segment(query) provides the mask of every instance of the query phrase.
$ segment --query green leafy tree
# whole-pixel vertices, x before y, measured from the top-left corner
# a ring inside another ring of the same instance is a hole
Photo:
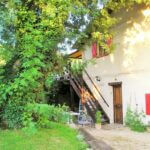
[[[1,37],[0,42],[1,58],[4,62],[1,66],[0,73],[1,77],[0,84],[0,110],[1,122],[7,127],[13,128],[15,127],[17,128],[22,126],[23,122],[22,115],[25,110],[25,106],[29,103],[45,103],[46,97],[54,80],[53,75],[63,73],[63,69],[66,64],[66,59],[61,56],[58,52],[58,45],[64,41],[68,37],[77,37],[74,35],[81,34],[77,30],[85,23],[84,21],[80,22],[91,7],[94,2],[84,1],[84,2],[68,0],[13,0],[7,1],[3,0],[0,2],[1,12],[2,12],[0,16],[2,18],[1,25]],[[86,6],[91,6],[87,9]]]

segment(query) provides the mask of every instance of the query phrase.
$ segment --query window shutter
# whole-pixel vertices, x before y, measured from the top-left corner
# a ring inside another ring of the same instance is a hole
[[[146,96],[146,115],[150,115],[150,94],[146,94],[145,98]]]
[[[97,43],[93,43],[92,46],[92,56],[94,59],[97,55]]]

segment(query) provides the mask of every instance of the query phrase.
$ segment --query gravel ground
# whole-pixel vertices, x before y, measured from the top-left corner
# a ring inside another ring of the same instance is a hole
[[[104,141],[105,143],[109,145],[115,150],[150,150],[150,132],[140,133],[131,131],[131,130],[121,125],[106,125],[101,127],[103,128],[99,130],[94,128],[86,128],[86,131],[94,137],[95,139]]]

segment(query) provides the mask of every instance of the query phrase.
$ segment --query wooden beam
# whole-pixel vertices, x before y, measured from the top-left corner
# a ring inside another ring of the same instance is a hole
[[[74,96],[74,91],[71,85],[70,86],[70,90],[71,102],[71,109],[74,110],[75,103]]]
[[[122,82],[112,82],[107,84],[110,86],[115,86],[122,85]]]

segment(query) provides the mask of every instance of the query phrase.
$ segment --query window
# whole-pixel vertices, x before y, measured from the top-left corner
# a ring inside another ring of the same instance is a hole
[[[97,56],[98,58],[103,57],[109,55],[108,51],[107,53],[106,50],[105,50],[100,46],[98,46],[97,51]]]
[[[92,44],[92,57],[94,58],[98,58],[103,57],[109,55],[108,51],[107,53],[101,46],[99,46],[96,42]]]

